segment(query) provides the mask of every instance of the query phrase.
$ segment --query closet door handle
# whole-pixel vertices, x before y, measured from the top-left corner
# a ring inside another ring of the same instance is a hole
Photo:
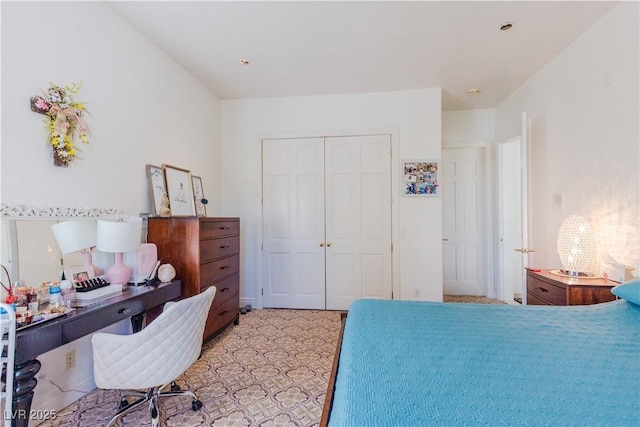
[[[331,247],[332,246],[331,242],[327,242],[326,246],[327,244],[327,247]]]
[[[324,247],[324,243],[322,242],[320,242],[320,247]]]

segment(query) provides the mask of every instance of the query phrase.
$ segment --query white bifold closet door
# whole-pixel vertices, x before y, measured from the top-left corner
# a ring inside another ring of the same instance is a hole
[[[377,298],[390,299],[392,295],[391,222],[391,143],[389,135],[263,140],[263,224],[262,291],[264,307],[345,310],[357,298]]]

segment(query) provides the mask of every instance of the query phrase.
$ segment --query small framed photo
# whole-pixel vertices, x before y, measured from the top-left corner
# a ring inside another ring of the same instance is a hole
[[[403,160],[402,165],[403,176],[402,183],[402,195],[409,197],[438,197],[440,193],[439,188],[439,181],[438,176],[439,168],[439,164],[437,160]]]
[[[196,213],[191,172],[188,170],[165,164],[162,167],[164,173],[171,212],[171,216],[195,216]]]
[[[147,176],[151,198],[152,212],[154,216],[160,215],[160,209],[162,205],[162,196],[167,193],[164,172],[162,167],[151,165],[146,165]]]
[[[71,280],[74,287],[80,282],[95,278],[94,272],[92,266],[86,266],[75,266],[64,269],[66,279]]]
[[[196,210],[196,215],[199,217],[206,217],[206,204],[207,202],[204,196],[202,181],[201,177],[192,175],[192,183],[194,195],[194,199]]]

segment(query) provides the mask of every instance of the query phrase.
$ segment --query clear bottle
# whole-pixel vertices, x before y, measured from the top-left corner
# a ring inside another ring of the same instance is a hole
[[[62,280],[60,283],[61,300],[61,304],[65,306],[66,308],[70,309],[71,307],[72,290],[72,285],[70,280]]]
[[[54,282],[49,284],[49,306],[56,306],[61,304],[61,291],[60,286],[58,282]]]

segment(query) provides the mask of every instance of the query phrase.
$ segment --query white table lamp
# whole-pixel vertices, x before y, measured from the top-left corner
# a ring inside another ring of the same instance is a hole
[[[97,222],[97,249],[104,252],[110,252],[115,254],[115,264],[108,269],[106,273],[108,281],[112,284],[127,284],[132,275],[132,268],[123,263],[123,253],[134,251],[140,246],[141,242],[142,218],[134,216],[114,216],[99,218]]]
[[[93,265],[92,255],[91,250],[96,246],[97,234],[97,221],[93,219],[85,220],[71,220],[57,223],[51,227],[54,235],[62,254],[65,255],[80,251],[83,257],[83,265],[93,270],[96,277],[102,274],[102,270]]]
[[[592,228],[590,224],[584,217],[577,215],[569,215],[563,222],[559,230],[557,241],[557,250],[564,268],[560,273],[571,276],[590,276],[587,272],[592,261],[594,240]]]

